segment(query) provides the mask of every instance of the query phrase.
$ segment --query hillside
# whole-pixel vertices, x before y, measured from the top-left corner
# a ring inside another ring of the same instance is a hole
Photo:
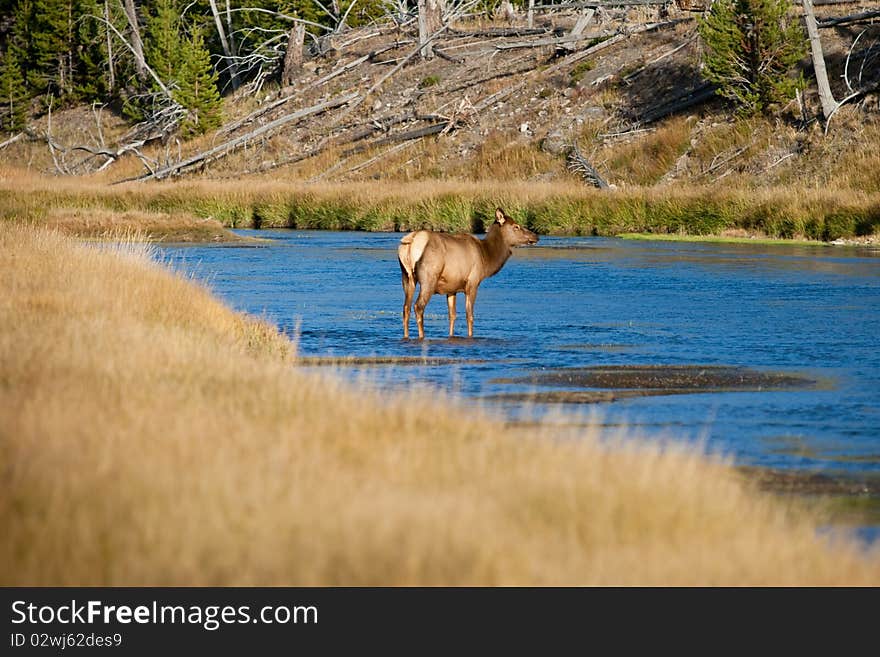
[[[840,109],[826,138],[813,118],[819,109],[814,84],[808,84],[804,97],[807,121],[794,101],[775,118],[737,119],[723,100],[711,94],[700,74],[702,46],[696,33],[697,13],[669,7],[600,8],[578,38],[570,36],[579,14],[575,11],[537,14],[534,29],[526,29],[524,16],[513,22],[459,21],[434,42],[438,53],[424,62],[417,54],[416,36],[411,30],[392,26],[359,28],[340,33],[327,42],[324,54],[307,56],[294,86],[248,85],[224,100],[224,128],[183,144],[176,136],[143,145],[140,152],[154,172],[240,137],[240,143],[175,174],[236,178],[248,174],[270,174],[273,179],[338,180],[378,179],[407,180],[431,178],[570,180],[566,158],[573,142],[609,183],[618,186],[707,183],[824,186],[873,192],[880,190],[876,145],[880,142],[880,115],[876,93]],[[144,138],[111,111],[82,107],[35,119],[31,142],[23,138],[1,150],[4,162],[43,171],[79,174],[101,170],[102,179],[115,181],[144,174],[145,168],[131,149],[109,165],[106,157],[68,148],[79,145],[112,153]],[[837,99],[849,94],[843,72],[847,66],[851,85],[860,74],[863,87],[880,77],[880,19],[821,29],[829,73]],[[867,12],[880,6],[876,1],[819,6],[818,19]],[[803,72],[812,83],[809,58],[803,59]],[[49,134],[56,145],[53,154],[42,138]],[[675,110],[685,99],[701,101]],[[272,130],[271,123],[295,117]],[[267,132],[247,138],[260,127]]]

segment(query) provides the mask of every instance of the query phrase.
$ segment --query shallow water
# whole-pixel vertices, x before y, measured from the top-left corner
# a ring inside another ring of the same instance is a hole
[[[213,246],[164,246],[164,258],[205,282],[233,307],[266,317],[292,335],[297,334],[301,356],[425,357],[433,360],[392,366],[378,363],[340,367],[340,372],[354,377],[367,376],[383,387],[431,384],[483,402],[517,420],[559,409],[599,413],[605,425],[625,425],[641,435],[702,441],[709,450],[733,456],[737,462],[764,466],[880,474],[880,253],[866,249],[624,241],[619,239],[542,237],[537,246],[517,250],[502,272],[482,283],[476,305],[475,339],[447,339],[446,299],[436,295],[426,310],[426,341],[403,341],[400,314],[403,299],[396,250],[400,234],[309,231],[237,231],[241,234],[273,239],[272,243]],[[591,404],[534,404],[511,398],[517,393],[569,389],[554,377],[535,377],[558,369],[621,365],[724,365],[805,379],[807,383],[775,389],[760,386],[732,391],[723,386],[703,391],[645,396],[622,394],[616,401]],[[463,295],[459,295],[457,333],[466,334]]]

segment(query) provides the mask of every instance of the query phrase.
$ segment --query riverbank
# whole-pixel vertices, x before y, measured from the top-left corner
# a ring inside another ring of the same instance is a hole
[[[141,222],[143,231],[165,241],[234,239],[226,228],[283,228],[382,231],[405,231],[422,228],[456,232],[481,232],[493,219],[497,205],[539,234],[613,236],[621,234],[720,236],[736,233],[774,239],[823,241],[848,240],[880,233],[880,194],[841,190],[836,191],[791,188],[718,190],[711,187],[632,188],[596,190],[572,183],[428,181],[405,183],[287,183],[258,179],[141,183],[112,186],[78,180],[49,179],[14,170],[4,170],[0,176],[0,220],[56,227],[82,237]]]
[[[7,291],[0,302],[0,433],[0,454],[9,474],[0,481],[0,583],[37,585],[704,584],[880,584],[880,566],[849,544],[816,538],[817,517],[797,503],[768,496],[727,466],[675,447],[660,448],[632,441],[600,443],[596,429],[586,428],[576,441],[562,440],[543,425],[517,434],[472,410],[457,410],[455,401],[416,394],[393,398],[345,386],[335,378],[303,374],[292,366],[293,347],[274,327],[228,310],[199,286],[148,261],[149,246],[82,245],[56,234],[9,225],[0,235],[0,265]]]

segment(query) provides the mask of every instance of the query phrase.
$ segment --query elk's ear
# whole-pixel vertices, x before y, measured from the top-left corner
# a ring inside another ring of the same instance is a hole
[[[501,208],[496,208],[495,214],[496,218],[496,222],[503,225],[507,219],[507,218],[504,212]]]

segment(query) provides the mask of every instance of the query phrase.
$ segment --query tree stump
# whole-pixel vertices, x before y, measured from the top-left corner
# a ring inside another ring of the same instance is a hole
[[[281,82],[283,86],[288,86],[293,84],[302,66],[303,60],[303,49],[305,34],[305,25],[301,23],[296,23],[289,33],[288,43],[283,66]]]
[[[443,12],[445,8],[445,0],[418,0],[418,7],[419,42],[422,46],[420,54],[423,59],[429,59],[433,58],[433,48],[432,44],[427,42],[431,36],[441,28],[443,23]]]

